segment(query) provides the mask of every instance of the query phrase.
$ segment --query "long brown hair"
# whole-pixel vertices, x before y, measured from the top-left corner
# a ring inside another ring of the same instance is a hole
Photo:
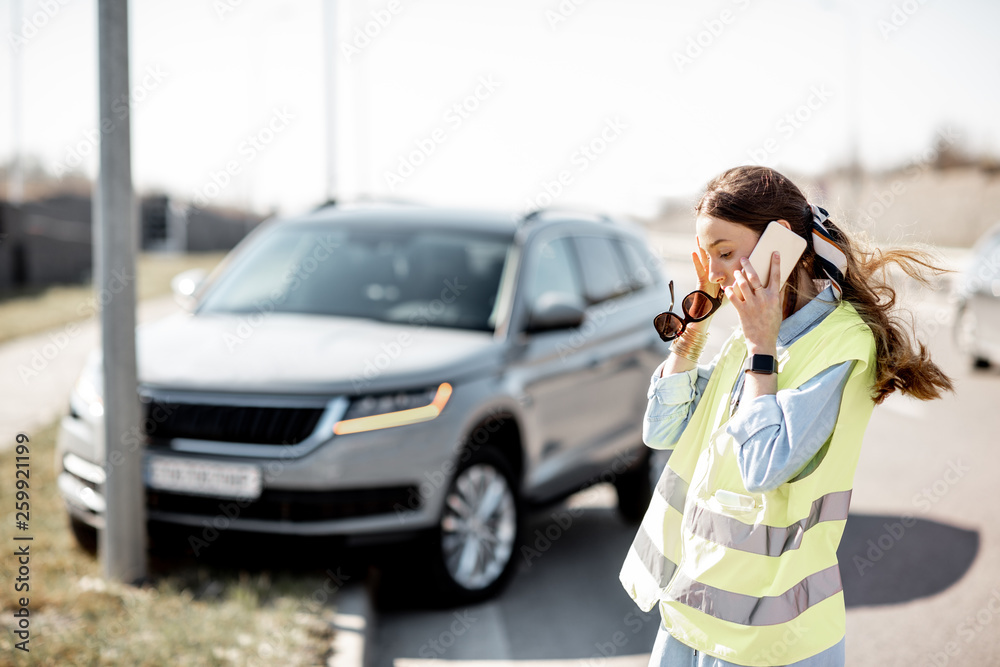
[[[844,298],[852,304],[874,335],[876,346],[876,367],[872,398],[878,404],[895,390],[922,400],[938,399],[944,390],[954,391],[951,379],[931,360],[927,348],[912,335],[912,330],[894,311],[896,292],[888,280],[888,265],[895,265],[912,278],[927,284],[927,275],[948,271],[935,265],[927,253],[911,248],[884,251],[864,248],[828,219],[824,224],[840,239],[839,245],[847,257],[846,279],[840,282]],[[806,197],[788,178],[769,168],[758,166],[742,166],[728,170],[710,181],[696,208],[696,213],[739,224],[761,234],[771,220],[786,219],[794,232],[807,239],[807,247],[788,281],[784,315],[790,314],[798,296],[796,288],[802,275],[818,279],[825,278],[813,248],[812,238],[813,214]]]

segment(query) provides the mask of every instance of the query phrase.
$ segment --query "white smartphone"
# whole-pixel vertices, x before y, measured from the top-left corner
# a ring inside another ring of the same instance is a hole
[[[807,245],[806,240],[794,232],[786,228],[777,221],[771,221],[765,229],[748,259],[761,281],[762,286],[766,287],[769,281],[772,254],[777,250],[780,254],[780,284],[782,288]]]

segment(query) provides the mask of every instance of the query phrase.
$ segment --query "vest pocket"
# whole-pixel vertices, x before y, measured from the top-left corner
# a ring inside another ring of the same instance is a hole
[[[724,510],[732,512],[748,512],[757,509],[757,503],[754,497],[723,489],[717,489],[712,496],[713,501],[719,505]]]
[[[761,494],[752,494],[744,488],[734,453],[735,444],[722,425],[711,434],[709,445],[701,452],[690,486],[705,507],[718,514],[733,516],[738,516],[742,522],[756,523],[755,515],[763,511],[764,500]]]

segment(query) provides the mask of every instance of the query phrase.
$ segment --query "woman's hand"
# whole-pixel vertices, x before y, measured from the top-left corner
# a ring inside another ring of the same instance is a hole
[[[697,277],[697,288],[715,297],[720,297],[719,287],[709,279],[709,258],[707,252],[700,246],[700,240],[696,237],[696,242],[699,250],[691,252],[692,261]],[[696,363],[686,358],[672,353],[666,361],[661,371],[661,376],[691,370],[697,367]],[[689,323],[685,329],[705,334],[708,331],[713,315],[701,321]]]
[[[782,320],[780,274],[780,258],[778,252],[774,252],[771,259],[770,274],[767,288],[762,287],[760,280],[747,258],[741,258],[742,269],[734,272],[734,284],[725,288],[726,295],[733,304],[740,320],[749,353],[758,354],[776,355],[777,339]]]
[[[692,260],[697,276],[697,285],[696,289],[703,291],[715,297],[719,296],[719,287],[709,279],[709,259],[707,253],[700,244],[700,240],[696,235],[696,241],[698,250],[691,253]]]
[[[696,242],[698,246],[698,251],[692,251],[691,255],[697,278],[697,284],[696,289],[703,291],[715,297],[719,297],[721,291],[719,285],[711,281],[709,277],[709,259],[707,253],[700,245],[700,240],[696,235]],[[688,329],[703,332],[707,332],[714,315],[699,322],[692,322],[687,325]]]

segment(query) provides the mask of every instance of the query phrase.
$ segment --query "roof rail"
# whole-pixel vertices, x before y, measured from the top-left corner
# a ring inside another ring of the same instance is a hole
[[[411,206],[422,206],[422,202],[401,198],[362,194],[350,199],[343,199],[331,198],[313,208],[311,212],[315,212],[332,207],[375,205],[382,204],[388,205]]]
[[[518,223],[518,227],[526,223],[539,219],[543,216],[552,213],[561,213],[578,216],[584,215],[593,217],[604,223],[613,224],[614,222],[612,218],[606,214],[587,211],[582,211],[569,209],[539,208],[531,211],[522,216]]]
[[[330,198],[316,206],[312,209],[312,213],[330,207],[336,207],[340,203],[334,198]]]

